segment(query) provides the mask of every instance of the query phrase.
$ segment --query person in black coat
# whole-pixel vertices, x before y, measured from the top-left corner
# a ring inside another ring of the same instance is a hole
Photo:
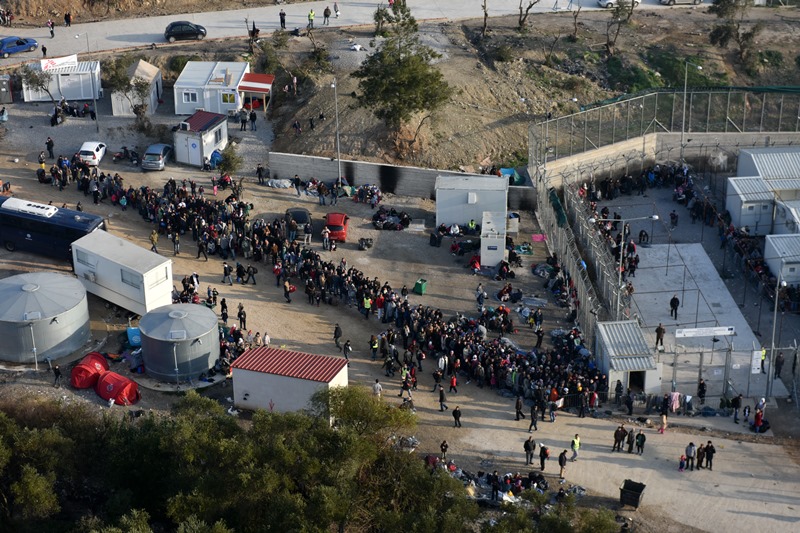
[[[540,461],[541,471],[545,471],[545,463],[546,461],[549,457],[549,450],[544,444],[540,444],[540,451],[539,455]]]

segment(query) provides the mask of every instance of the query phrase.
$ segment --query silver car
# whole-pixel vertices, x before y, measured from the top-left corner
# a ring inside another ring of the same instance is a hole
[[[697,5],[701,4],[703,0],[659,0],[660,4],[664,5],[668,5],[672,6],[678,4],[692,4]]]
[[[166,162],[171,154],[172,152],[172,146],[170,145],[158,143],[160,144],[156,144],[150,145],[145,152],[141,162],[141,168],[144,170],[164,170]]]

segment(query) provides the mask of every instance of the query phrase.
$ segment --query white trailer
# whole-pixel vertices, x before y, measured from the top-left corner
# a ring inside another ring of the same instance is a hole
[[[172,260],[150,251],[124,239],[112,235],[105,231],[96,231],[72,243],[73,262],[75,274],[89,292],[136,314],[143,315],[152,310],[172,303],[173,280],[172,275]]]

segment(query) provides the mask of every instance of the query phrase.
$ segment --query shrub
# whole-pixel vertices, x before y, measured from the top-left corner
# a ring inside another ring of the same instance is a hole
[[[493,50],[493,60],[500,62],[505,62],[512,61],[514,57],[514,53],[512,48],[507,45],[501,45]]]
[[[168,69],[176,73],[180,73],[185,68],[186,64],[190,61],[198,61],[202,58],[196,55],[189,56],[181,55],[177,55],[171,57],[168,64]]]

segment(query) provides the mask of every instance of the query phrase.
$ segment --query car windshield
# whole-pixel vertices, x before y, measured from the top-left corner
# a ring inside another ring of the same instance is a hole
[[[94,152],[93,152],[89,150],[81,150],[80,153],[81,156],[85,156],[89,157],[94,156]]]
[[[344,229],[344,227],[340,225],[329,225],[327,226],[330,231],[336,232],[343,231]]]
[[[157,161],[161,159],[161,155],[158,153],[149,153],[144,156],[143,160],[148,161]]]

